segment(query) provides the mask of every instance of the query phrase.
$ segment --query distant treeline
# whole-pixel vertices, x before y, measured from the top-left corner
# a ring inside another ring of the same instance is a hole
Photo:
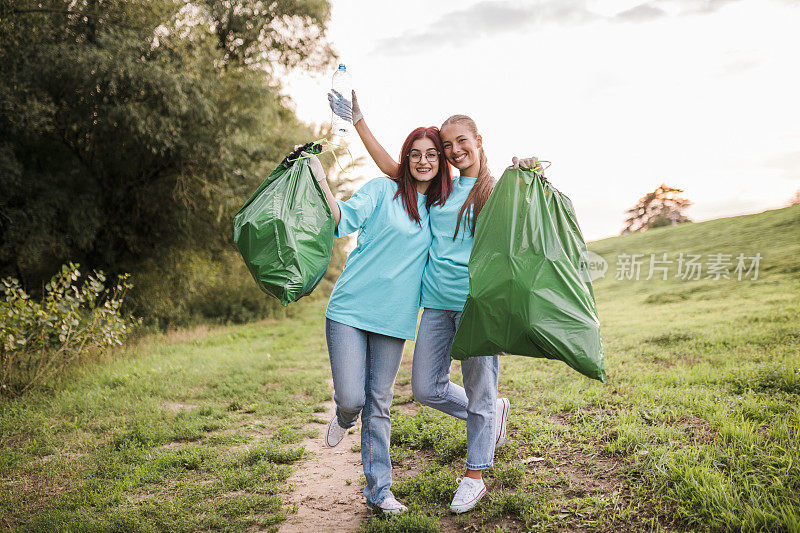
[[[243,321],[280,312],[279,306],[257,291],[231,245],[231,218],[250,193],[296,143],[312,140],[321,134],[298,120],[281,91],[280,77],[292,69],[320,71],[330,67],[333,55],[324,34],[331,10],[327,0],[304,0],[292,2],[139,0],[3,1],[0,30],[0,277],[14,276],[32,294],[41,293],[43,282],[71,260],[87,269],[100,268],[110,274],[131,272],[134,289],[129,300],[130,310],[159,328],[202,320]]]

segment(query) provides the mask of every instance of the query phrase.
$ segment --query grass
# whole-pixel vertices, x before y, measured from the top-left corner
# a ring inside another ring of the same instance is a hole
[[[446,510],[463,467],[466,446],[464,423],[410,401],[410,342],[398,377],[391,450],[395,476],[394,492],[412,511],[402,518],[373,518],[362,524],[362,531],[736,531],[800,531],[800,224],[800,206],[760,214],[667,228],[590,243],[590,249],[610,261],[606,277],[595,284],[606,356],[608,384],[590,381],[559,362],[508,356],[501,360],[501,392],[512,400],[509,435],[486,476],[489,492],[472,513],[455,517]],[[14,530],[175,531],[275,529],[290,510],[280,506],[287,476],[305,455],[300,443],[330,397],[321,300],[298,303],[290,319],[153,338],[120,352],[113,360],[91,365],[53,389],[0,405],[0,527]],[[650,253],[675,259],[681,254],[762,254],[758,280],[681,280],[674,263],[668,280],[646,279]],[[618,254],[645,254],[641,280],[615,280]]]
[[[597,531],[800,531],[800,266],[800,206],[760,214],[672,227],[590,243],[589,248],[609,261],[607,276],[595,283],[609,378],[607,385],[584,378],[559,362],[515,357],[502,358],[500,391],[512,400],[508,442],[496,454],[495,467],[486,473],[489,494],[469,516],[452,517],[446,509],[464,460],[464,425],[428,408],[394,411],[392,442],[398,477],[395,493],[416,512],[432,517],[441,529],[524,531],[590,530]],[[762,255],[758,279],[704,279],[687,282],[676,276],[679,253],[692,254],[731,254],[734,265],[737,254]],[[619,254],[644,254],[641,280],[616,279]],[[657,276],[648,281],[650,253],[661,259],[664,253],[674,261],[666,281]]]
[[[108,361],[87,367],[54,390],[32,394],[20,400],[0,403],[0,528],[42,531],[185,531],[212,530],[245,531],[253,527],[275,530],[286,515],[280,496],[294,463],[305,455],[299,443],[307,433],[306,424],[330,397],[323,325],[319,322],[320,300],[297,304],[295,319],[268,321],[242,326],[201,330],[151,338],[124,350]]]

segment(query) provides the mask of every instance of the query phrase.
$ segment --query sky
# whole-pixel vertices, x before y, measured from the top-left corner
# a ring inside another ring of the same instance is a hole
[[[332,16],[326,36],[350,72],[366,122],[390,154],[397,155],[407,134],[417,126],[439,126],[450,114],[467,114],[476,121],[493,175],[498,178],[514,156],[536,156],[552,163],[546,174],[550,182],[572,199],[585,239],[594,240],[619,234],[628,208],[662,183],[683,189],[693,204],[686,213],[695,221],[763,211],[787,205],[800,183],[800,0],[541,0],[491,1],[407,0],[403,2],[332,0]],[[309,123],[329,122],[331,115],[326,96],[332,72],[315,75],[298,71],[287,76],[284,92],[293,100],[298,117]],[[358,173],[366,179],[382,175],[370,160]],[[367,155],[355,133],[349,143],[354,157]]]

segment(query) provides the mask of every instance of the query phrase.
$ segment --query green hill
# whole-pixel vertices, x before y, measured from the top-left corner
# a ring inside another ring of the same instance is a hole
[[[601,322],[607,342],[623,342],[610,347],[612,373],[614,357],[622,355],[620,348],[637,351],[635,361],[648,361],[647,357],[665,358],[664,363],[681,367],[684,360],[692,370],[701,362],[712,366],[718,375],[796,363],[800,333],[800,205],[757,214],[663,228],[589,243],[589,249],[603,257],[609,264],[605,277],[595,282]],[[635,254],[641,263],[638,281],[631,267]],[[736,357],[722,357],[719,348],[732,349]],[[686,264],[695,257],[698,271],[694,273]],[[651,276],[651,264],[667,271],[655,269]],[[737,272],[741,253],[743,268]],[[684,261],[680,272],[681,254]]]
[[[667,259],[677,260],[679,254],[703,254],[703,261],[707,261],[707,254],[732,254],[731,260],[736,264],[736,257],[740,252],[750,257],[758,253],[763,256],[759,271],[762,281],[767,277],[772,285],[781,282],[800,282],[800,205],[756,214],[718,219],[700,223],[689,223],[671,227],[658,228],[644,232],[615,237],[589,243],[589,249],[614,262],[619,254],[644,254],[645,266],[649,266],[650,254],[655,254],[661,260],[663,252],[668,254]],[[672,265],[671,283],[662,283],[661,288],[667,290],[684,288],[685,281],[674,278],[676,265]],[[611,281],[615,275],[612,270],[599,284],[608,295],[620,286]],[[648,274],[647,269],[643,268],[643,274]]]
[[[521,393],[527,390],[539,397],[530,405],[552,416],[564,417],[563,413],[593,414],[571,427],[589,444],[590,454],[622,458],[644,505],[667,523],[699,530],[800,531],[800,275],[800,205],[763,213],[669,227],[592,242],[587,246],[609,263],[605,277],[594,282],[610,382],[605,386],[576,378],[549,361],[528,362],[510,359],[502,374]],[[702,270],[697,280],[678,277],[679,256],[698,255]],[[739,253],[750,259],[760,253],[757,280],[753,272],[735,272]],[[658,269],[648,281],[653,254],[667,270],[667,280]],[[629,267],[634,254],[642,262],[638,282]]]

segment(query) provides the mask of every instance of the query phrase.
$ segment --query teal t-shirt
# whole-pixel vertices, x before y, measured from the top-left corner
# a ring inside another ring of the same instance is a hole
[[[420,304],[421,280],[431,241],[431,235],[424,195],[417,193],[417,204],[422,224],[410,219],[399,197],[393,198],[399,186],[393,180],[384,177],[371,180],[344,202],[338,202],[342,217],[334,235],[340,238],[358,230],[356,247],[350,254],[332,292],[326,311],[326,318],[360,329],[389,336],[411,340],[415,338],[416,325]]]
[[[454,311],[462,311],[469,291],[469,280],[468,263],[473,244],[473,236],[471,232],[471,222],[466,214],[462,217],[461,228],[457,237],[453,240],[459,213],[467,196],[476,182],[476,178],[460,176],[453,181],[453,189],[444,205],[432,206],[429,214],[432,237],[432,242],[422,280],[422,294],[421,303],[422,307]]]

